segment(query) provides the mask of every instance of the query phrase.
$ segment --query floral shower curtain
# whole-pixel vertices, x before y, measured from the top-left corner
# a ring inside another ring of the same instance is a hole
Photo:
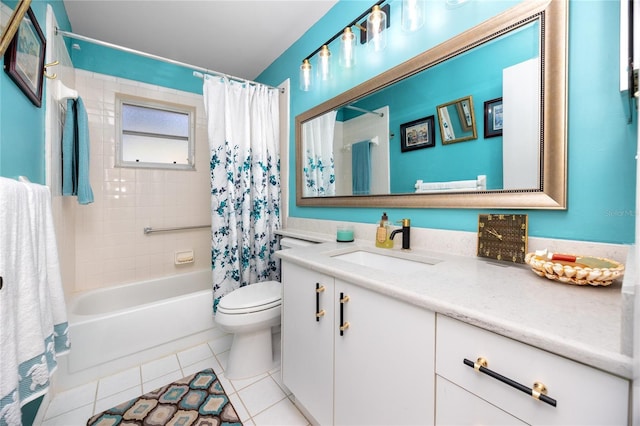
[[[203,91],[207,119],[210,154],[212,231],[211,254],[214,298],[213,307],[215,311],[221,297],[238,288],[249,284],[267,280],[279,280],[278,262],[274,255],[278,242],[274,231],[280,228],[279,126],[279,108],[278,91],[265,86],[239,83],[217,77],[205,76]]]
[[[302,131],[303,135],[304,163],[304,177],[303,196],[331,196],[336,194],[334,158],[333,147],[335,122],[337,111],[331,111],[304,124]]]

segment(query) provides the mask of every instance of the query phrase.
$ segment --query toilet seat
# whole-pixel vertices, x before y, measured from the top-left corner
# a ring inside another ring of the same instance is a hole
[[[261,311],[273,308],[281,305],[282,289],[282,283],[275,281],[266,281],[239,288],[221,298],[216,311],[228,314],[242,314]]]

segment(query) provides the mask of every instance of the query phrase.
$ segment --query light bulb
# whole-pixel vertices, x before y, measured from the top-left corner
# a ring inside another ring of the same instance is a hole
[[[308,59],[304,59],[302,64],[300,67],[299,84],[300,90],[305,91],[309,91],[312,86],[312,67]]]
[[[346,68],[350,68],[354,66],[356,61],[355,55],[356,37],[352,31],[350,27],[346,27],[341,37],[340,44],[340,51],[339,62],[342,67]]]
[[[318,73],[320,81],[328,81],[331,76],[331,54],[329,49],[327,45],[323,45],[318,55]]]
[[[375,5],[372,10],[372,11],[367,20],[367,27],[366,31],[368,48],[373,51],[377,52],[383,50],[386,46],[387,42],[385,33],[387,16],[385,12],[380,9],[379,5]]]
[[[403,0],[402,5],[402,29],[406,31],[415,31],[419,29],[423,26],[425,19],[425,6],[423,0]]]

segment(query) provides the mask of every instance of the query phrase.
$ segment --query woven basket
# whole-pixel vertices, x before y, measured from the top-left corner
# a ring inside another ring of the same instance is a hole
[[[545,256],[540,256],[533,253],[528,253],[525,257],[525,262],[530,265],[534,273],[542,277],[568,284],[600,286],[608,286],[615,280],[624,276],[624,265],[612,260],[603,258],[596,258],[609,263],[613,266],[606,268],[595,268],[585,267],[576,263],[563,261],[554,261],[550,260]]]

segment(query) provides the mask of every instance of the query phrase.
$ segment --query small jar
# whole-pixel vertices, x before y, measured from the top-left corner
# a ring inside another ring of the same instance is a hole
[[[338,242],[353,242],[354,240],[354,232],[352,227],[348,225],[341,225],[337,227],[336,240]]]

